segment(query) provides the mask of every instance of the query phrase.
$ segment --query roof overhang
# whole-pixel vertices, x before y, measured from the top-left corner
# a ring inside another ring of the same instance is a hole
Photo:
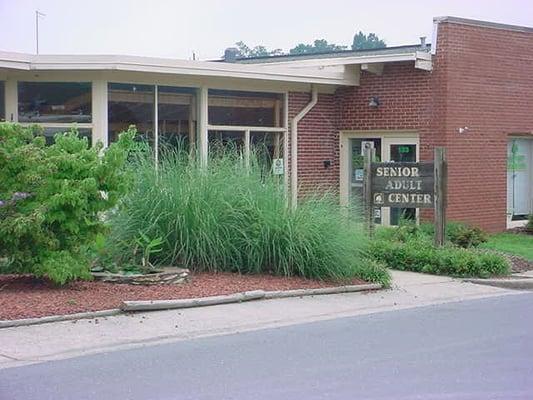
[[[411,61],[415,62],[415,68],[430,70],[432,69],[432,57],[430,53],[426,51],[414,51],[407,53],[368,55],[361,55],[346,57],[318,58],[314,59],[292,60],[253,64],[265,68],[276,66],[283,66],[296,69],[303,68],[320,68],[324,69],[330,67],[352,65],[356,65],[363,66],[371,64],[379,64]]]
[[[23,71],[60,71],[64,70],[83,71],[123,71],[196,76],[238,78],[260,80],[328,85],[352,86],[358,84],[358,77],[351,68],[345,68],[342,64],[339,68],[319,69],[311,67],[293,68],[287,65],[274,65],[270,66],[226,63],[207,61],[179,60],[161,58],[109,55],[35,55],[5,52],[0,52],[0,68]]]

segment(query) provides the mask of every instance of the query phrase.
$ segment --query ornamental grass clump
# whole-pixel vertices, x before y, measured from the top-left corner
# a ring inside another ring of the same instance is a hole
[[[279,177],[262,168],[257,156],[251,155],[248,168],[237,149],[219,150],[209,160],[208,167],[203,168],[184,151],[163,151],[156,171],[150,157],[141,157],[133,161],[134,185],[131,191],[121,202],[117,211],[110,218],[111,233],[108,239],[107,262],[120,266],[138,262],[139,249],[135,245],[139,236],[162,239],[161,250],[151,256],[150,263],[154,265],[179,265],[193,270],[216,272],[225,271],[246,274],[268,273],[285,276],[300,276],[317,279],[349,280],[356,277],[388,284],[388,272],[378,264],[363,259],[362,251],[367,243],[360,224],[342,212],[335,197],[329,194],[310,196],[301,202],[295,211],[288,207],[283,185]]]

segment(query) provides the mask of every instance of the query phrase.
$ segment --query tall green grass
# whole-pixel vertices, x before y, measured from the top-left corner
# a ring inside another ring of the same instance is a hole
[[[375,263],[364,259],[363,253],[367,240],[360,224],[340,209],[337,198],[330,194],[312,196],[302,201],[296,210],[292,210],[287,204],[283,186],[277,177],[264,170],[257,161],[258,157],[252,155],[249,168],[245,168],[244,160],[236,150],[219,151],[209,161],[207,168],[203,168],[182,151],[167,151],[162,154],[156,173],[151,157],[140,157],[132,162],[135,176],[135,185],[109,220],[110,228],[109,244],[112,257],[118,264],[129,262],[139,236],[162,239],[161,250],[152,256],[150,261],[157,265],[180,265],[195,271],[228,271],[246,274],[269,273],[286,276],[299,276],[318,279],[346,280],[355,277],[388,284],[389,276],[386,270]]]

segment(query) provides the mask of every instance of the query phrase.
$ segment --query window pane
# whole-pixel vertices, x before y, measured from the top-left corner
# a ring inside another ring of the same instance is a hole
[[[208,149],[210,156],[214,156],[227,152],[237,152],[243,154],[244,150],[244,132],[234,131],[209,131],[208,141],[209,149]]]
[[[283,159],[283,133],[274,133],[250,132],[250,149],[259,164],[265,172],[272,173],[272,159]]]
[[[0,82],[0,121],[5,121],[5,82],[1,81]]]
[[[260,126],[277,127],[282,126],[282,98],[281,94],[269,93],[247,92],[215,90],[209,90],[209,123],[213,125],[248,126]]]
[[[350,162],[351,164],[350,169],[351,173],[350,192],[350,197],[353,203],[358,206],[362,206],[364,201],[363,196],[363,184],[364,176],[363,172],[364,162],[364,148],[368,146],[372,146],[375,148],[376,158],[376,162],[381,162],[381,148],[382,144],[380,138],[364,138],[358,139],[351,139],[351,158]],[[377,225],[381,223],[381,208],[374,208],[374,221]]]
[[[390,144],[390,160],[396,162],[416,162],[416,145],[412,144]],[[416,208],[391,208],[390,215],[390,225],[399,225],[400,221],[403,220],[416,221]]]
[[[91,123],[91,82],[18,82],[18,113],[20,122],[44,122],[63,123],[68,122]]]
[[[154,113],[155,93],[154,86],[150,85],[129,84],[115,83],[108,83],[108,143],[116,142],[119,133],[127,130],[130,125],[135,125],[140,138],[149,142],[153,142],[154,122]]]
[[[48,127],[43,129],[42,135],[45,137],[47,146],[54,143],[54,136],[58,133],[64,133],[69,132],[72,128],[58,128]],[[86,137],[90,147],[92,144],[92,133],[91,129],[85,128],[77,128],[78,133],[80,137]]]
[[[185,150],[189,150],[190,142],[194,143],[195,137],[196,122],[193,115],[194,109],[195,93],[195,89],[164,86],[158,86],[158,123],[159,141],[161,148],[164,146],[178,147]]]

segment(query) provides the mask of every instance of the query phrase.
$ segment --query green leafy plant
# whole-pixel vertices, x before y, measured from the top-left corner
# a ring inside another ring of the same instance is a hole
[[[163,242],[156,253],[151,253],[148,260],[155,265],[181,265],[196,271],[224,271],[244,273],[261,273],[289,276],[297,275],[309,278],[347,280],[357,277],[388,284],[389,274],[379,263],[365,261],[362,254],[366,241],[366,236],[356,218],[348,218],[339,207],[337,199],[333,194],[311,195],[303,199],[296,211],[288,207],[284,189],[277,178],[268,173],[255,154],[250,155],[250,168],[246,168],[237,148],[231,148],[212,152],[206,169],[182,151],[162,151],[157,172],[150,156],[140,157],[133,161],[134,183],[132,189],[120,203],[117,212],[110,217],[109,249],[118,265],[133,263],[131,248],[135,246],[140,230],[149,238],[161,238]]]
[[[150,261],[151,257],[156,254],[161,252],[163,250],[162,246],[164,242],[161,237],[151,238],[147,235],[141,231],[139,231],[139,236],[135,239],[137,247],[134,249],[135,254],[139,248],[141,251],[141,257],[140,264],[144,272],[147,272],[153,269],[153,266]]]
[[[533,214],[530,214],[528,217],[528,221],[526,227],[526,231],[533,234]]]
[[[133,147],[135,133],[133,129],[121,135],[119,140],[104,151],[101,144],[90,147],[86,138],[80,138],[75,129],[65,134],[57,134],[52,145],[46,146],[39,127],[26,128],[15,124],[0,123],[0,260],[5,260],[0,271],[12,273],[30,273],[40,277],[46,277],[59,284],[80,278],[90,280],[88,248],[97,236],[106,229],[101,217],[103,212],[112,208],[126,191],[130,182],[125,166],[129,152]]]
[[[509,265],[505,258],[497,254],[459,247],[451,245],[440,248],[434,246],[430,237],[426,236],[411,237],[403,240],[395,240],[381,236],[369,243],[368,256],[392,269],[404,270],[442,275],[465,277],[487,277],[495,275],[504,275],[509,273]]]

